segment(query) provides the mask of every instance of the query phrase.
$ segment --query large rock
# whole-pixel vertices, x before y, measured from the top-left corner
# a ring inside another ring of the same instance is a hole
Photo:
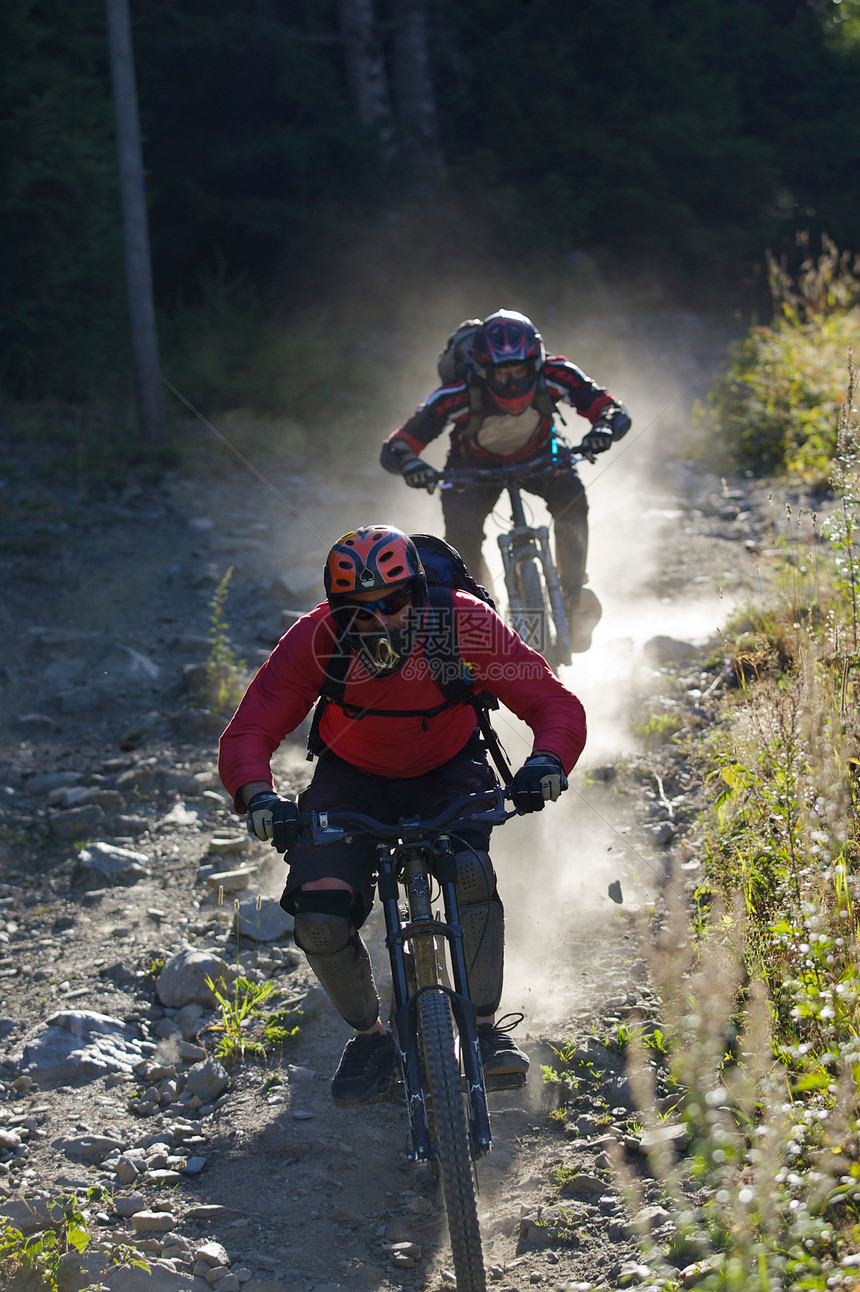
[[[211,1103],[226,1090],[229,1084],[229,1075],[222,1065],[212,1058],[206,1061],[196,1064],[188,1070],[185,1089],[186,1093],[197,1096],[203,1104]]]
[[[136,1266],[123,1265],[111,1267],[105,1274],[100,1286],[107,1288],[109,1292],[187,1292],[210,1292],[209,1284],[205,1280],[194,1277],[191,1273],[175,1270],[168,1264],[157,1259],[148,1261],[149,1271]]]
[[[217,871],[206,877],[206,885],[216,893],[222,888],[224,893],[235,893],[247,888],[256,875],[256,868],[241,868],[241,869]]]
[[[260,899],[252,899],[240,903],[234,922],[239,933],[258,942],[270,942],[293,931],[293,916],[283,911],[276,899],[267,897]]]
[[[24,786],[25,791],[29,794],[39,795],[51,792],[61,787],[77,786],[83,778],[83,773],[74,771],[58,771],[35,776],[27,780]]]
[[[131,1074],[136,1066],[154,1053],[154,1043],[143,1040],[136,1024],[127,1024],[118,1019],[91,1011],[66,1010],[49,1017],[25,1043],[21,1053],[10,1057],[9,1062],[45,1087],[79,1083],[117,1072]]]
[[[55,706],[58,711],[65,714],[84,714],[103,709],[110,699],[107,691],[103,686],[93,685],[85,685],[62,692],[55,700]]]
[[[174,1229],[176,1222],[174,1215],[167,1211],[158,1211],[144,1210],[133,1214],[131,1221],[136,1234],[149,1233],[167,1233]]]
[[[643,655],[648,663],[658,666],[666,664],[679,662],[696,656],[699,650],[695,645],[689,642],[662,635],[657,635],[646,642],[643,647]]]
[[[50,1199],[43,1197],[7,1197],[0,1200],[0,1217],[25,1235],[31,1234],[43,1229],[50,1224],[51,1216]]]
[[[106,814],[100,805],[92,803],[54,812],[49,819],[49,825],[52,832],[59,837],[67,839],[81,839],[89,836],[104,826]]]
[[[48,794],[48,806],[65,809],[90,804],[97,804],[106,812],[112,814],[124,809],[126,803],[119,791],[98,786],[85,786],[77,785],[57,788]]]
[[[101,887],[105,882],[111,885],[132,885],[147,875],[149,858],[145,853],[98,841],[79,851],[76,870],[87,880],[97,882]],[[70,811],[87,811],[86,807]],[[58,815],[69,815],[67,812]]]
[[[121,643],[113,643],[99,661],[100,676],[106,684],[116,683],[124,685],[133,684],[150,683],[158,679],[160,670],[158,665],[148,657],[128,646]]]
[[[186,947],[167,962],[157,980],[156,989],[161,1002],[168,1008],[179,1008],[192,1002],[211,1009],[217,1005],[215,994],[205,981],[209,977],[217,986],[219,981],[230,985],[236,976],[236,971],[217,955],[211,952]]]
[[[55,1143],[55,1147],[61,1149],[65,1156],[72,1160],[93,1163],[100,1163],[115,1150],[122,1150],[125,1146],[124,1141],[108,1136],[86,1134],[75,1137],[62,1139]]]

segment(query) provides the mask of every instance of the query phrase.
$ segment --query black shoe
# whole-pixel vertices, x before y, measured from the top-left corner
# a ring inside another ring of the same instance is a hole
[[[391,1036],[385,1032],[355,1035],[346,1045],[331,1083],[332,1099],[336,1106],[342,1108],[355,1108],[373,1101],[386,1086],[398,1063],[397,1049]]]
[[[588,587],[584,587],[567,597],[566,606],[572,653],[584,653],[590,648],[593,632],[602,615],[602,607],[595,593]]]
[[[529,1067],[529,1058],[517,1046],[508,1033],[522,1020],[522,1015],[506,1017],[512,1017],[512,1021],[505,1026],[503,1019],[501,1024],[482,1023],[478,1025],[478,1038],[484,1074],[488,1080],[499,1077],[515,1077],[524,1081]]]

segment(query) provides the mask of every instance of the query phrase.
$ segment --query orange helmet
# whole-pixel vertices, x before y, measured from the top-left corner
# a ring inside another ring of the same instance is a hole
[[[399,529],[386,525],[371,525],[345,534],[335,542],[328,555],[324,573],[325,592],[330,602],[361,592],[382,590],[391,585],[413,580],[424,582],[424,571],[413,541]]]

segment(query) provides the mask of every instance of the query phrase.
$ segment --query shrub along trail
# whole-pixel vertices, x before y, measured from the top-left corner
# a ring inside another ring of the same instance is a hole
[[[288,1290],[440,1288],[451,1282],[444,1216],[429,1178],[405,1161],[406,1123],[399,1101],[343,1113],[329,1103],[328,1082],[347,1032],[315,984],[278,911],[281,861],[246,837],[217,783],[214,752],[224,718],[208,704],[200,667],[210,655],[214,594],[224,589],[222,649],[252,670],[283,631],[281,608],[313,605],[325,542],[309,534],[272,496],[249,502],[246,478],[201,472],[82,495],[37,473],[22,455],[7,461],[0,625],[5,651],[0,768],[0,1210],[25,1236],[56,1227],[63,1243],[80,1232],[50,1204],[61,1198],[89,1235],[54,1265],[61,1288]],[[515,895],[524,857],[549,844],[578,882],[543,894],[557,921],[509,896],[510,984],[503,1006],[528,1011],[522,1031],[533,1065],[527,1094],[493,1096],[494,1152],[479,1169],[479,1205],[490,1281],[504,1289],[539,1285],[613,1288],[650,1279],[641,1244],[646,1231],[670,1247],[675,1222],[645,1167],[649,1133],[635,1107],[624,1051],[632,1017],[650,1019],[651,1057],[660,1060],[660,1004],[650,984],[642,914],[696,865],[691,832],[703,795],[677,746],[658,743],[673,729],[707,727],[724,680],[714,648],[693,650],[664,635],[634,653],[625,679],[643,747],[628,732],[620,756],[584,764],[554,820],[515,822],[498,855],[503,887]],[[689,467],[670,486],[647,483],[643,496],[659,516],[659,576],[636,592],[670,609],[703,584],[743,597],[772,544],[767,496],[742,483],[729,489]],[[273,483],[307,515],[351,517],[352,498],[287,471]],[[281,785],[299,789],[310,773],[299,736],[276,756]],[[0,1255],[4,1286],[14,1288],[22,1247],[10,1229]],[[384,509],[390,485],[364,480],[368,508]],[[629,1176],[643,1182],[638,1203],[624,1200]],[[158,1272],[149,1280],[135,1263],[135,1252]],[[373,951],[384,983],[378,932]]]

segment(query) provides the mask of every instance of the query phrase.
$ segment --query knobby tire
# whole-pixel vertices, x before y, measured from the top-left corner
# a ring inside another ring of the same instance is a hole
[[[447,997],[441,992],[427,991],[418,1000],[426,1071],[426,1082],[432,1108],[437,1159],[445,1199],[453,1261],[458,1292],[485,1292],[486,1285],[467,1121],[461,1089],[459,1062],[456,1058],[451,1010]]]
[[[541,577],[536,563],[532,560],[520,563],[517,573],[520,590],[523,619],[526,628],[525,639],[528,645],[545,655],[549,647],[544,593]]]

